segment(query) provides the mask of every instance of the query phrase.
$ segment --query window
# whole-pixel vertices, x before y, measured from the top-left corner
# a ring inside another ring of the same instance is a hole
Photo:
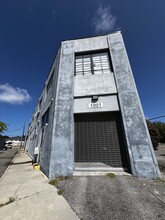
[[[44,101],[43,99],[44,103],[46,102],[47,94],[47,89],[44,89],[44,93],[43,97]]]
[[[42,99],[42,97],[39,102],[39,111],[41,109]]]
[[[42,127],[46,125],[47,123],[48,125],[49,117],[49,107],[47,111],[46,111],[42,117]]]
[[[53,72],[51,76],[47,85],[47,94],[49,92],[50,88],[51,88],[53,83],[54,71]]]
[[[40,112],[38,112],[36,116],[36,122],[39,118]]]
[[[76,56],[76,61],[75,74],[76,76],[89,75],[93,75],[108,73],[112,72],[110,65],[108,52],[105,52],[101,53],[97,53],[85,55],[80,55]]]

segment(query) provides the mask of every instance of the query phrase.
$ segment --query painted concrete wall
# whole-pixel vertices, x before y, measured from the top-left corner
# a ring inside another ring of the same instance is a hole
[[[153,149],[146,125],[145,120],[134,81],[124,45],[120,32],[103,36],[62,42],[60,49],[51,70],[40,98],[44,99],[39,114],[39,124],[34,116],[28,131],[29,137],[27,141],[27,148],[32,156],[35,146],[40,146],[40,163],[42,171],[51,179],[57,176],[63,176],[72,175],[74,168],[74,113],[82,112],[97,111],[87,109],[87,105],[91,100],[91,96],[97,94],[100,102],[106,103],[101,111],[121,110],[131,165],[132,172],[134,176],[152,178],[156,178],[160,175]],[[109,75],[82,77],[74,77],[74,61],[76,53],[102,50],[109,49],[112,61],[114,72]],[[49,106],[50,108],[49,123],[41,129],[41,120],[44,113]],[[53,69],[55,69],[55,75],[52,89],[46,96],[46,87]],[[33,141],[34,131],[35,127],[37,132],[37,137]],[[35,109],[35,115],[37,111]],[[37,109],[39,104],[38,102]]]
[[[59,48],[59,50],[56,57],[51,69],[50,73],[45,85],[45,91],[46,93],[47,85],[48,83],[52,73],[54,70],[54,74],[53,83],[48,93],[44,103],[42,105],[42,110],[41,115],[43,116],[45,112],[48,108],[50,109],[49,114],[49,120],[48,125],[46,125],[41,129],[42,135],[42,137],[40,145],[40,163],[41,169],[48,177],[49,175],[49,173],[51,157],[54,146],[55,147],[52,142],[52,137],[54,126],[54,118],[56,98],[57,85],[58,81],[59,73],[59,66],[61,51]],[[43,96],[43,102],[45,96],[43,92],[42,98]]]
[[[75,53],[78,52],[88,50],[96,50],[103,49],[107,48],[107,42],[106,38],[101,36],[96,38],[79,40],[62,42],[61,47],[61,51],[59,67],[59,74],[57,86],[57,91],[55,100],[54,119],[54,123],[52,141],[52,145],[50,162],[49,173],[50,180],[56,176],[61,176],[72,175],[74,168],[74,97],[74,65]],[[110,91],[116,93],[115,85],[114,80],[113,73],[110,76],[106,78],[110,85],[112,84],[109,89],[105,79],[100,79],[103,84],[102,88],[99,92],[104,94],[105,90]],[[77,82],[77,95],[80,94],[80,83]],[[91,92],[97,92],[92,85]],[[96,78],[97,82],[98,80],[97,76]],[[81,91],[82,93],[82,86]],[[87,90],[87,84],[86,87]]]
[[[40,127],[38,122],[39,120],[39,110],[38,105],[37,105],[33,114],[32,119],[29,125],[27,136],[28,138],[26,142],[26,150],[29,155],[33,160],[34,158],[34,150],[37,144],[38,138],[38,134],[40,130]]]
[[[100,36],[89,38],[79,39],[71,41],[74,42],[74,52],[78,53],[79,52],[83,52],[81,51],[85,52],[93,50],[94,52],[94,50],[98,50],[102,49],[100,50],[107,49],[108,47],[108,43],[106,38],[106,34],[105,36]]]
[[[117,97],[117,95],[109,95],[107,96],[98,96],[98,102],[103,104],[103,106],[99,108],[89,108],[89,103],[91,103],[91,97],[75,98],[74,101],[74,113],[83,113],[96,112],[100,112],[115,111],[119,111],[119,107]]]
[[[28,139],[26,145],[26,150],[31,158],[33,159],[34,157],[35,149],[38,148],[39,153],[38,158],[39,164],[40,162],[41,169],[48,177],[49,175],[49,168],[50,158],[52,146],[52,140],[53,122],[54,114],[55,102],[55,98],[57,83],[58,78],[59,64],[60,50],[59,50],[56,57],[54,62],[51,68],[47,79],[45,83],[44,87],[33,114],[32,120],[28,130]],[[49,120],[48,124],[43,127],[41,126],[42,124],[42,118],[44,114],[47,110],[48,108],[50,109],[49,114]],[[52,81],[52,85],[50,88],[48,92],[47,89],[47,85],[54,70],[54,77]],[[34,131],[36,131],[36,138],[34,138]]]
[[[127,143],[131,165],[132,170],[132,174],[135,176],[151,178],[156,178],[160,176],[160,174],[158,166],[150,138],[143,113],[138,95],[131,69],[126,52],[121,34],[122,33],[118,32],[108,36],[108,42],[114,70],[115,77],[118,93],[119,100],[124,126]]]
[[[50,162],[49,173],[50,180],[56,176],[65,176],[73,174],[74,158],[74,129],[73,106],[73,94],[74,72],[74,44],[70,41],[66,42],[62,42],[61,47],[61,52],[59,66],[59,74],[57,86],[57,91],[55,100],[54,119],[54,123],[52,141],[52,146]]]
[[[74,79],[74,95],[75,97],[84,96],[88,96],[98,94],[110,94],[117,93],[113,72],[109,74],[105,74],[86,76],[85,77],[79,76],[75,76]]]

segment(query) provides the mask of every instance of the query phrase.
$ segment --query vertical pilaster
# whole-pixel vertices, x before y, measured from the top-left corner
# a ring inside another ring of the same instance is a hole
[[[112,61],[118,94],[119,101],[124,127],[127,144],[130,160],[132,172],[134,176],[150,178],[159,178],[160,174],[157,162],[148,131],[146,123],[139,98],[134,80],[129,62],[125,48],[122,37],[120,32],[118,32],[107,36]]]
[[[58,78],[56,96],[55,105],[54,120],[54,124],[52,142],[51,160],[50,161],[49,176],[50,180],[56,176],[65,176],[69,175],[73,173],[74,159],[73,161],[74,155],[74,129],[73,106],[73,91],[74,85],[73,87],[74,81],[74,45],[72,41],[66,41],[61,43],[61,53],[60,58]]]

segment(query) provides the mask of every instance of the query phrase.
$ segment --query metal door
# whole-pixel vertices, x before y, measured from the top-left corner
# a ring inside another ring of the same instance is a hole
[[[110,166],[115,167],[121,167],[128,168],[127,156],[126,152],[122,126],[120,112],[109,112],[107,113],[97,113],[79,114],[75,114],[75,162],[85,163],[96,162],[103,163]]]

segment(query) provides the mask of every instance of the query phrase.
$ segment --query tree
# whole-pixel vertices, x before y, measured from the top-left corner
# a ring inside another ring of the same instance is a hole
[[[0,139],[6,139],[4,140],[10,139],[10,137],[6,135],[1,135],[0,133]]]
[[[158,140],[162,143],[165,143],[165,123],[158,121],[153,123],[157,128],[159,132],[160,138],[160,140]]]
[[[2,133],[7,130],[8,126],[7,124],[1,121],[0,122],[0,133]]]
[[[147,124],[151,139],[154,150],[157,150],[158,149],[159,139],[159,131],[157,127],[156,128],[155,124],[148,121],[147,120]]]

